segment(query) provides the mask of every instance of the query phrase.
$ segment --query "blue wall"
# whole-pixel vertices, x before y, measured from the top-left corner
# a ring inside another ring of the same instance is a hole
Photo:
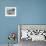
[[[4,43],[8,43],[8,41],[7,37],[10,31],[11,32],[16,32],[17,34],[17,24],[46,24],[46,0],[8,0],[10,1],[6,0],[2,1],[2,0],[0,2],[0,45],[2,43],[6,44]],[[12,6],[13,7],[14,5],[17,9],[16,8],[17,12],[17,16],[15,17],[6,17],[5,14],[5,7],[7,6]],[[16,42],[17,44],[17,39]]]

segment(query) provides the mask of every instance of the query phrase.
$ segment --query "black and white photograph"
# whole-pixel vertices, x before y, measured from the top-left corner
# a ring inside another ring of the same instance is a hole
[[[31,24],[33,25],[29,24],[21,24],[19,25],[18,26],[18,40],[20,44],[20,46],[31,46],[33,44],[34,46],[34,42],[37,46],[38,42],[40,46],[40,43],[46,42],[46,25],[35,25]]]

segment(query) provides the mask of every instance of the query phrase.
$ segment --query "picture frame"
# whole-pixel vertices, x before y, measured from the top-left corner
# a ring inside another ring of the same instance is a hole
[[[5,7],[5,16],[16,16],[16,7]]]
[[[18,42],[22,42],[20,41],[25,40],[38,41],[46,41],[46,24],[18,24]],[[28,35],[26,34],[26,36],[28,36],[27,38],[23,37],[24,35],[23,36],[24,32],[23,31],[23,35],[22,32],[23,30],[26,31],[28,30],[28,33],[27,31]],[[37,32],[34,32],[35,31]],[[32,33],[32,34],[31,35],[31,33]],[[22,38],[22,39],[21,40],[21,38]]]

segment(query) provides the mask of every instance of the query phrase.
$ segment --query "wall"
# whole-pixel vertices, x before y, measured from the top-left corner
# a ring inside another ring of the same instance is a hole
[[[1,0],[0,3],[0,44],[4,44],[8,43],[8,41],[7,37],[10,31],[11,32],[16,32],[17,34],[17,24],[46,24],[46,0]],[[15,6],[17,9],[16,8],[17,12],[17,16],[15,17],[6,17],[5,14],[5,7],[7,6]],[[17,39],[16,42],[17,44]]]

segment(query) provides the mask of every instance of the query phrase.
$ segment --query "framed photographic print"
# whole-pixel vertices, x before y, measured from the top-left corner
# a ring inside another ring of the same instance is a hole
[[[46,41],[46,25],[44,24],[19,24],[18,27],[18,42],[22,42],[20,41],[25,40],[38,41]]]
[[[16,16],[16,7],[5,7],[5,16]]]

